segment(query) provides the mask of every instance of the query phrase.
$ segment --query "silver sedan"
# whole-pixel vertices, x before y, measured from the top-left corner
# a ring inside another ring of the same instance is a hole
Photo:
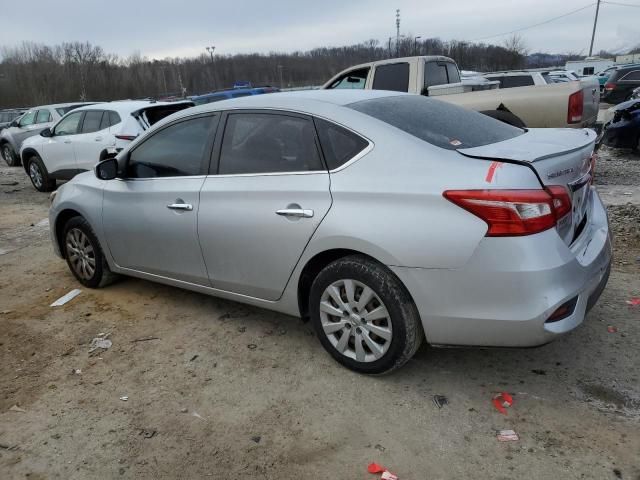
[[[156,124],[116,157],[97,164],[95,171],[78,175],[54,194],[49,218],[54,246],[80,283],[91,288],[104,286],[120,275],[134,276],[310,319],[324,348],[340,363],[360,373],[385,373],[407,363],[425,339],[432,345],[532,346],[546,343],[580,325],[606,285],[611,259],[611,241],[606,212],[592,184],[595,134],[591,130],[518,129],[477,113],[425,97],[382,91],[312,91],[247,97],[184,110]]]

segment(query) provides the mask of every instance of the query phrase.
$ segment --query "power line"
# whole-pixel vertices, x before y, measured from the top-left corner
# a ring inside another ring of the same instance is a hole
[[[640,4],[631,4],[618,2],[612,1],[608,1],[602,0],[601,4],[602,3],[613,5],[630,7],[639,8],[640,8]]]
[[[566,13],[532,25],[510,31],[497,34],[475,39],[470,40],[468,41],[474,42],[497,37],[511,34],[530,29],[539,26],[547,24],[559,19],[566,17],[587,9],[595,5],[595,2],[594,2],[572,11]],[[602,1],[602,3],[612,3],[610,2],[606,2]]]

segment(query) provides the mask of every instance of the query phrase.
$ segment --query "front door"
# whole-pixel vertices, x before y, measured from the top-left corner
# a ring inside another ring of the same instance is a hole
[[[201,116],[176,122],[158,131],[131,150],[123,178],[106,182],[103,204],[103,223],[108,247],[115,262],[118,266],[132,270],[197,284],[209,285],[197,234],[197,217],[200,206],[199,193],[204,181],[217,117],[213,116]]]
[[[291,274],[311,237],[330,207],[329,176],[319,156],[313,124],[309,118],[294,114],[257,112],[228,113],[220,147],[218,167],[205,181],[200,196],[201,202],[198,218],[198,232],[209,276],[214,288],[268,300],[277,300],[281,295]]]
[[[58,178],[71,178],[77,171],[77,167],[74,146],[74,140],[77,136],[81,120],[84,113],[83,111],[71,113],[58,122],[58,123],[52,130],[52,135],[44,146],[44,156],[43,160],[49,173]]]

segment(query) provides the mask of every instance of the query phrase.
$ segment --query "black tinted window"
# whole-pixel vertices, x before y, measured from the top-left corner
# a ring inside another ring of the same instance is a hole
[[[201,167],[203,156],[210,132],[212,117],[200,117],[175,124],[161,130],[132,151],[127,168],[127,175],[131,178],[141,178],[197,175],[201,173]]]
[[[407,95],[381,98],[362,101],[347,105],[351,108],[371,116],[429,143],[445,149],[471,148],[510,139],[525,132],[521,129],[516,128],[479,113],[427,97]]]
[[[339,126],[321,119],[315,119],[317,129],[324,157],[329,170],[336,169],[351,159],[369,145],[368,142],[361,137]]]
[[[109,120],[110,126],[116,125],[117,124],[121,122],[121,119],[118,113],[114,111],[109,111]]]
[[[439,62],[433,61],[425,63],[425,87],[447,84],[448,80],[446,62]]]
[[[90,133],[95,132],[100,130],[101,123],[103,115],[103,111],[86,111],[81,131],[84,133]]]
[[[620,80],[627,81],[635,81],[640,80],[640,70],[636,70],[630,72],[623,76]]]
[[[375,68],[373,84],[373,89],[380,90],[388,90],[393,91],[408,92],[409,74],[409,63],[398,63],[396,64],[380,65]]]
[[[329,87],[331,89],[364,89],[369,70],[369,68],[365,68],[357,70],[351,71],[335,80]]]
[[[324,169],[316,147],[314,129],[312,122],[304,118],[275,114],[238,113],[229,115],[224,134],[220,158],[219,174],[226,174],[311,171]]]
[[[232,93],[231,96],[232,98],[236,98],[240,97],[249,96],[252,94],[248,92],[238,92],[236,93]]]
[[[530,86],[534,85],[534,81],[531,75],[518,75],[514,76],[504,76],[501,83],[501,88],[509,88],[526,86]]]

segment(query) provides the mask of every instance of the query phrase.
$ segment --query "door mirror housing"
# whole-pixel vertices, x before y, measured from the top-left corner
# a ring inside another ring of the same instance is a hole
[[[46,138],[54,136],[52,131],[51,128],[46,128],[40,132],[40,134],[41,136]]]
[[[118,173],[118,160],[114,157],[112,158],[108,158],[99,162],[95,167],[95,174],[98,179],[103,180],[111,180],[116,178]]]

